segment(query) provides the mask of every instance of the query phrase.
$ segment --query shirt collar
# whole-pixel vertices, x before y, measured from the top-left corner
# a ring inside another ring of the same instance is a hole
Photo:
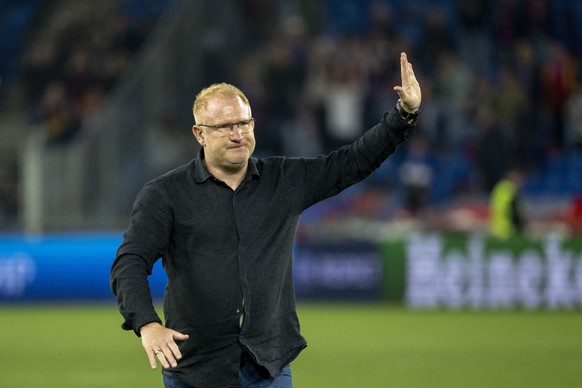
[[[208,170],[203,162],[204,156],[204,151],[201,147],[196,158],[194,166],[195,179],[197,183],[202,183],[209,179],[213,178],[212,174]],[[255,177],[260,178],[260,174],[257,167],[256,158],[250,158],[249,160],[248,167],[245,180],[249,180]]]

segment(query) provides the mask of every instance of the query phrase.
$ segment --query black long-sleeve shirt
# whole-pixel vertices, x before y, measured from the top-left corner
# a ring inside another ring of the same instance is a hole
[[[195,386],[206,387],[238,387],[241,347],[272,375],[277,375],[282,367],[294,360],[307,343],[301,335],[296,311],[292,269],[292,252],[294,239],[301,213],[310,206],[339,192],[365,178],[385,160],[410,134],[413,128],[394,109],[384,115],[382,122],[368,131],[353,143],[325,156],[310,158],[267,157],[262,159],[250,158],[246,177],[235,191],[212,176],[202,163],[203,153],[186,165],[178,168],[146,184],[135,201],[129,225],[111,270],[111,285],[125,321],[121,327],[139,333],[139,328],[149,322],[162,322],[154,309],[147,279],[156,260],[162,258],[168,281],[164,298],[166,327],[189,335],[189,339],[179,344],[183,357],[176,367],[167,371]],[[240,328],[240,317],[244,312],[244,323]]]

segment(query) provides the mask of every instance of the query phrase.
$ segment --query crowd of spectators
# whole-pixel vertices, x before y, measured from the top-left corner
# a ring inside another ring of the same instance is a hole
[[[579,150],[582,146],[581,102],[582,90],[582,4],[569,1],[529,0],[514,1],[470,0],[404,2],[384,1],[338,1],[326,1],[319,19],[289,17],[282,20],[277,31],[263,27],[265,44],[257,48],[249,64],[241,64],[240,83],[254,94],[256,106],[260,106],[267,133],[259,144],[266,152],[311,154],[314,148],[325,152],[347,142],[368,126],[375,123],[393,100],[392,86],[398,82],[397,52],[407,51],[417,71],[424,92],[423,107],[418,129],[428,138],[431,151],[440,156],[454,155],[471,167],[467,177],[474,189],[488,191],[510,166],[518,165],[530,169],[539,168],[543,161],[557,154]],[[260,19],[249,14],[251,20]]]
[[[364,185],[383,188],[387,198],[393,188],[403,195],[399,204],[416,203],[408,210],[417,213],[418,199],[407,198],[403,171],[413,162],[416,171],[421,171],[427,186],[424,205],[466,196],[485,196],[510,167],[520,167],[533,176],[550,160],[582,152],[582,3],[562,0],[518,0],[512,1],[478,0],[400,2],[376,0],[363,1],[338,0],[321,2],[319,8],[302,1],[299,14],[280,6],[269,13],[283,15],[277,23],[261,17],[268,12],[258,6],[247,7],[246,20],[252,21],[254,35],[261,43],[238,61],[239,76],[235,81],[251,94],[256,113],[263,128],[257,128],[258,152],[306,155],[329,151],[347,142],[378,121],[382,113],[394,103],[393,86],[399,81],[398,52],[407,51],[423,88],[423,104],[418,126],[420,135],[428,146],[421,161],[416,154],[417,143],[411,142]],[[570,186],[560,194],[571,195],[582,190],[581,184]],[[265,4],[260,1],[246,1],[250,5]]]
[[[153,25],[169,0],[152,1],[146,0],[126,0],[122,2],[66,2],[59,6],[59,2],[45,1],[35,1],[35,7],[20,6],[17,2],[0,3],[0,10],[16,10],[18,15],[26,16],[35,23],[26,31],[21,32],[21,47],[13,52],[10,61],[15,63],[18,70],[17,77],[26,114],[27,125],[34,131],[38,132],[47,146],[58,147],[83,140],[90,117],[100,111],[110,90],[131,62],[150,32]],[[12,229],[20,226],[23,194],[20,180],[22,162],[5,156],[0,162],[0,229]],[[6,86],[1,91],[6,94]]]
[[[56,10],[49,16],[41,30],[35,34],[22,58],[21,71],[30,123],[43,132],[47,144],[63,144],[73,140],[83,130],[83,126],[89,117],[100,109],[108,92],[126,68],[141,45],[147,37],[155,17],[132,20],[122,7],[101,7],[85,2],[77,2]]]
[[[239,2],[244,28],[240,33],[244,44],[229,53],[208,55],[204,83],[226,80],[237,84],[249,95],[257,124],[257,154],[312,155],[329,151],[350,141],[376,122],[395,101],[393,86],[399,82],[398,53],[407,51],[423,88],[422,112],[418,124],[420,141],[411,143],[365,184],[386,191],[404,186],[405,168],[423,172],[426,193],[414,200],[414,210],[430,202],[468,193],[487,193],[509,167],[518,165],[534,172],[549,158],[582,150],[582,3],[564,0],[428,0],[409,2],[380,0],[276,1],[246,0]],[[97,110],[146,37],[151,23],[130,23],[127,14],[113,12],[104,19],[80,8],[60,12],[46,38],[34,42],[24,58],[22,68],[32,121],[41,128],[48,143],[61,144],[72,140],[83,131],[83,120]],[[216,28],[229,21],[221,19]]]

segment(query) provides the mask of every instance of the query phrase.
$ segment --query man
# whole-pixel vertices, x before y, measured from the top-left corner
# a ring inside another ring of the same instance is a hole
[[[504,176],[492,189],[490,199],[490,231],[493,236],[500,239],[508,239],[516,236],[522,233],[525,225],[522,207],[519,193],[524,181],[523,172],[517,168],[512,168],[507,171]]]
[[[111,285],[124,319],[123,328],[140,335],[152,369],[162,363],[165,387],[292,387],[290,365],[307,343],[300,334],[295,305],[292,269],[292,251],[295,233],[301,213],[310,206],[339,192],[365,178],[411,134],[421,101],[421,90],[405,52],[400,57],[402,85],[394,87],[400,98],[395,108],[385,114],[381,122],[354,142],[324,157],[310,158],[273,157],[261,159],[251,158],[255,145],[254,122],[248,100],[240,90],[229,84],[213,85],[197,94],[193,109],[195,124],[191,130],[201,147],[198,158],[146,184],[136,199],[128,228],[111,269]],[[165,327],[153,308],[147,278],[157,258],[162,258],[168,280],[164,300]]]

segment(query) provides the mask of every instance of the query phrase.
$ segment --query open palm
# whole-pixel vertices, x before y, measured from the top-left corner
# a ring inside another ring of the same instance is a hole
[[[394,89],[399,95],[401,104],[403,109],[408,112],[414,112],[418,110],[420,106],[422,97],[420,86],[415,76],[411,63],[408,61],[406,53],[402,52],[400,58],[402,86],[395,86]]]

